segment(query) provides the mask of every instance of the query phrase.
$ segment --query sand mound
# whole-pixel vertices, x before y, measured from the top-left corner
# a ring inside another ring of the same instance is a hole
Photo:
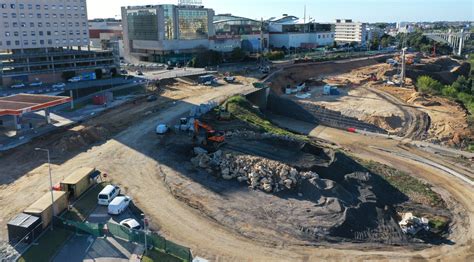
[[[390,131],[396,131],[401,128],[402,128],[403,123],[403,119],[398,116],[392,115],[387,117],[383,116],[372,116],[368,117],[365,121],[381,128]]]
[[[109,136],[109,132],[106,128],[99,126],[90,126],[88,127],[84,127],[76,128],[64,136],[58,141],[55,143],[54,147],[57,151],[64,152],[69,152],[104,140]]]

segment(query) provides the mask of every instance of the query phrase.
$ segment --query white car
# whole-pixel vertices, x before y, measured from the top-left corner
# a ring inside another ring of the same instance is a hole
[[[25,86],[25,84],[21,83],[20,84],[16,84],[11,86],[11,88],[24,88]]]
[[[81,77],[76,77],[78,76],[71,78],[67,81],[72,83],[76,82],[80,82],[81,81]]]
[[[28,85],[31,87],[36,87],[44,85],[43,84],[43,82],[39,81],[38,82],[34,82]]]
[[[156,134],[161,135],[165,134],[167,133],[169,129],[167,125],[165,124],[159,124],[158,126],[157,124],[156,130]]]
[[[65,88],[66,86],[66,84],[64,83],[57,83],[51,86],[54,88],[61,89],[61,88]]]
[[[127,196],[118,196],[113,199],[108,206],[108,213],[111,215],[119,215],[125,211],[128,207],[131,201],[131,198]]]
[[[140,224],[135,219],[129,218],[130,219],[126,219],[120,222],[120,225],[124,226],[130,229],[136,230],[140,230],[142,228]]]

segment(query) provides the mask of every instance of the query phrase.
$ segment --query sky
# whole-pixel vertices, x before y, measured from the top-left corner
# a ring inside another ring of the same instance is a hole
[[[216,14],[226,13],[255,19],[277,17],[283,14],[294,15],[303,18],[305,4],[307,11],[307,16],[312,18],[319,22],[332,22],[337,18],[346,18],[362,22],[395,22],[406,21],[413,22],[424,21],[428,22],[435,21],[474,21],[474,0],[203,0],[203,6],[215,9]],[[178,0],[87,0],[89,19],[100,18],[120,18],[120,6],[171,4],[177,4]]]

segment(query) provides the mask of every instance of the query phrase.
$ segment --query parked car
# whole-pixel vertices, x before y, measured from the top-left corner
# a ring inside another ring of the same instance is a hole
[[[138,221],[132,218],[128,218],[120,222],[119,224],[126,227],[130,229],[136,230],[140,230],[142,228]]]
[[[174,70],[175,67],[172,65],[167,65],[166,69],[169,70]]]
[[[21,83],[17,84],[15,84],[10,87],[12,88],[22,88],[26,87],[25,84]]]
[[[51,86],[54,88],[61,89],[61,88],[65,88],[66,86],[66,84],[64,83],[57,83]]]
[[[140,76],[143,76],[144,75],[142,71],[137,71],[136,74]]]
[[[75,83],[76,82],[80,82],[81,81],[81,77],[75,76],[77,77],[73,77],[68,80],[68,82]]]
[[[98,205],[102,205],[106,206],[110,204],[114,198],[118,196],[120,193],[120,189],[118,186],[112,185],[107,185],[98,195]]]
[[[39,81],[31,83],[28,85],[31,87],[38,87],[43,85],[43,82]]]
[[[159,124],[158,126],[157,124],[156,130],[156,134],[161,135],[165,134],[167,133],[169,129],[167,125],[165,124]]]
[[[111,215],[118,215],[125,211],[128,207],[131,201],[131,198],[127,196],[118,196],[113,199],[108,206],[108,213]]]

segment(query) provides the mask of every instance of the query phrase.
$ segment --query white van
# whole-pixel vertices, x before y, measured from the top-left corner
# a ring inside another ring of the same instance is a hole
[[[106,206],[110,204],[110,203],[114,198],[120,194],[120,189],[118,186],[112,185],[107,185],[98,195],[98,204]]]
[[[131,198],[127,196],[119,196],[115,198],[114,198],[110,204],[108,206],[108,213],[111,215],[117,215],[121,214],[124,210],[128,208],[129,204],[130,204]]]

